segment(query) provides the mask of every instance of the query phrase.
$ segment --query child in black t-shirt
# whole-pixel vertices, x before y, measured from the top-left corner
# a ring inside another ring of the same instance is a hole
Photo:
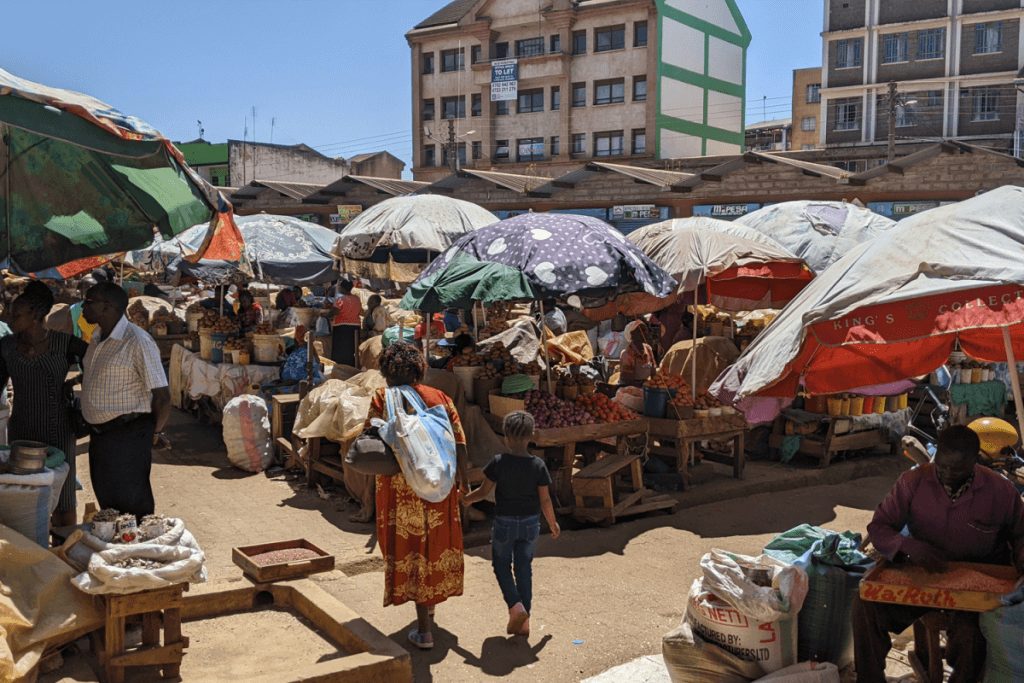
[[[532,562],[535,544],[540,536],[540,511],[544,513],[554,539],[560,535],[560,528],[555,518],[548,488],[551,480],[544,461],[529,453],[528,446],[536,425],[531,414],[516,410],[505,417],[503,427],[505,443],[511,452],[495,456],[483,471],[486,478],[481,486],[464,498],[467,504],[483,500],[495,486],[496,514],[492,530],[492,565],[509,611],[508,634],[529,635],[529,615],[532,597]]]

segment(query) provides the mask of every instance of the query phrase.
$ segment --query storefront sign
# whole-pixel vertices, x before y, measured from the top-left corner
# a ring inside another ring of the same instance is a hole
[[[711,217],[726,220],[732,220],[740,217],[758,209],[762,205],[755,203],[748,203],[745,204],[700,205],[693,208],[693,215]]]
[[[321,216],[318,214],[302,214],[300,215],[294,215],[293,218],[317,224],[321,224]]]
[[[518,145],[518,153],[520,156],[543,155],[545,146],[543,142],[538,143],[522,144]]]
[[[866,207],[872,211],[881,215],[897,220],[950,203],[951,202],[925,201],[910,201],[908,202],[869,202]]]
[[[659,217],[659,209],[654,205],[622,205],[620,206],[613,206],[611,214],[611,220],[623,220],[650,219]]]
[[[518,78],[518,63],[516,59],[492,61],[491,90],[491,101],[497,101],[516,100],[518,94],[517,90]]]
[[[329,219],[330,225],[334,226],[342,224],[341,216],[338,214],[330,214]]]
[[[363,211],[361,205],[337,205],[339,221],[338,219],[338,224],[346,224],[355,218],[359,214]],[[332,224],[336,224],[335,223],[332,219]]]

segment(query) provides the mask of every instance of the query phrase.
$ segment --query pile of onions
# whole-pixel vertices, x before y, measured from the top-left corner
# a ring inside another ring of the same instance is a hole
[[[534,416],[536,428],[543,429],[558,428],[596,424],[595,418],[577,405],[562,400],[545,391],[535,389],[524,392],[525,409]]]

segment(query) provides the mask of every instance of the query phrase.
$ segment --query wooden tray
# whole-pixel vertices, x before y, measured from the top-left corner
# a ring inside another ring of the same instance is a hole
[[[335,565],[335,557],[305,539],[281,541],[257,545],[232,548],[232,560],[246,574],[259,583],[264,583],[306,576],[313,573],[319,573],[333,570]],[[261,566],[252,561],[251,557],[267,552],[293,548],[304,548],[316,552],[320,557],[286,563],[278,563]]]
[[[895,568],[884,560],[867,572],[858,586],[862,600],[920,607],[927,607],[962,611],[985,612],[1001,607],[999,600],[1001,593],[961,590],[933,587],[925,585],[905,586],[881,582],[876,579],[883,570]],[[1017,573],[1014,567],[961,562],[949,562],[949,570],[962,569],[971,569],[995,577],[1013,582],[1017,580]],[[935,575],[937,579],[942,575]]]

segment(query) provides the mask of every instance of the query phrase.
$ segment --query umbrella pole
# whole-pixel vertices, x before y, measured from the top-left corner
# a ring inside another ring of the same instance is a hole
[[[541,343],[544,354],[546,369],[546,376],[549,393],[553,394],[551,376],[550,359],[547,344],[546,326],[544,322],[544,310],[543,301],[538,300],[540,315]]]
[[[694,312],[693,329],[691,333],[691,397],[695,400],[697,395],[696,380],[696,372],[697,350],[696,337],[699,319],[699,313],[697,304],[699,289],[699,284],[695,286],[694,293],[693,308]]]
[[[1017,417],[1020,434],[1024,436],[1024,405],[1022,405],[1020,382],[1015,361],[1010,334],[1008,328],[1004,326],[1002,331],[1007,361],[1009,365],[1009,369],[1015,404],[1015,410]]]
[[[424,358],[428,368],[430,359],[429,354],[430,338],[432,318],[432,314],[428,312],[421,312],[426,316],[425,321],[426,326],[425,339]]]
[[[473,325],[474,341],[479,343],[479,327],[478,322],[477,307],[476,302],[474,302],[472,311],[473,315]]]

